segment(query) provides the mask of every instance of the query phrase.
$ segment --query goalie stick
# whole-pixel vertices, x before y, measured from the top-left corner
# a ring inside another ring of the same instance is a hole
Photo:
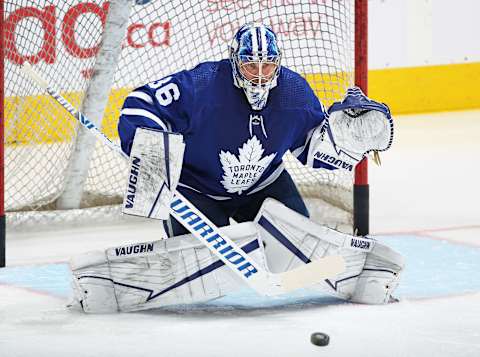
[[[326,278],[331,278],[345,271],[345,262],[342,256],[328,256],[291,270],[280,273],[272,273],[262,267],[252,259],[226,235],[220,232],[219,228],[214,224],[179,192],[175,191],[174,197],[170,206],[172,216],[180,222],[193,236],[199,240],[239,277],[258,293],[267,296],[273,296],[289,292],[293,290],[315,284]],[[22,72],[34,81],[62,106],[85,128],[113,150],[127,159],[128,157],[117,144],[113,142],[98,129],[96,125],[70,104],[67,100],[33,69],[29,63],[25,62],[21,68]]]

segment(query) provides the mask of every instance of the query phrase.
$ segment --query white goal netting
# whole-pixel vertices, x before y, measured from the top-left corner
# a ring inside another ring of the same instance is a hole
[[[279,37],[283,51],[282,64],[304,75],[326,107],[341,98],[347,87],[353,84],[354,66],[354,0],[215,0],[181,1],[151,0],[142,5],[132,4],[127,0],[113,0],[109,2],[98,0],[5,0],[3,17],[5,62],[5,205],[9,228],[30,224],[75,221],[111,213],[118,214],[124,187],[125,163],[100,143],[90,144],[91,154],[80,156],[75,151],[75,141],[79,131],[76,124],[62,108],[19,72],[19,66],[27,60],[76,107],[88,112],[91,101],[84,100],[87,89],[103,67],[97,63],[103,31],[110,31],[106,15],[114,3],[124,7],[129,18],[120,45],[121,52],[117,64],[105,70],[113,72],[113,83],[107,87],[108,100],[100,114],[102,131],[113,140],[117,140],[116,126],[120,108],[127,93],[135,87],[177,71],[194,67],[199,62],[227,58],[227,45],[238,27],[246,22],[261,21],[271,26]],[[332,225],[336,219],[351,225],[352,195],[352,175],[339,171],[313,170],[302,167],[290,158],[286,158],[287,166],[315,215],[322,214],[319,219]],[[77,209],[66,210],[58,203],[73,190],[80,194],[81,200]],[[103,96],[93,90],[89,99]]]

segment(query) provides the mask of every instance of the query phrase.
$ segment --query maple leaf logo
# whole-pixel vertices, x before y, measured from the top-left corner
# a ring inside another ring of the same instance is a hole
[[[256,136],[252,136],[239,150],[239,154],[238,159],[236,155],[229,152],[220,151],[219,157],[224,173],[222,183],[228,193],[236,193],[240,194],[249,188],[258,181],[263,172],[275,157],[276,152],[262,158],[264,150],[261,143]]]

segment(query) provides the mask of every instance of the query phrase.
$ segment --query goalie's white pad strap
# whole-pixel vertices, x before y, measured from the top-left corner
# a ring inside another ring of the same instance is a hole
[[[171,305],[203,302],[217,298],[246,286],[245,283],[240,279],[203,245],[190,235],[184,235],[165,240],[115,247],[102,252],[91,252],[72,259],[71,264],[75,297],[85,312],[94,313],[140,310]],[[263,246],[260,242],[257,227],[251,222],[221,228],[223,232],[228,235],[250,256],[261,266],[265,266]]]
[[[261,227],[262,240],[266,243],[265,252],[268,265],[272,272],[279,272],[292,269],[302,264],[307,264],[324,256],[340,254],[344,257],[346,265],[346,271],[334,279],[327,279],[315,286],[320,290],[341,298],[356,302],[372,304],[387,303],[396,287],[404,265],[402,256],[379,242],[369,238],[356,237],[348,234],[342,233],[316,223],[288,208],[274,199],[266,199],[255,220]]]
[[[165,220],[169,217],[170,205],[174,192],[178,183],[181,171],[185,146],[182,135],[151,129],[137,128],[130,156],[130,163],[126,191],[123,204],[123,213],[140,216]]]

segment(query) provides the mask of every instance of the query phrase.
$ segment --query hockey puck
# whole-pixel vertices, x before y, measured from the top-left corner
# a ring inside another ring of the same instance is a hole
[[[327,346],[329,343],[329,339],[330,339],[328,335],[324,333],[319,332],[315,332],[311,334],[311,336],[310,340],[312,344],[319,346]]]

